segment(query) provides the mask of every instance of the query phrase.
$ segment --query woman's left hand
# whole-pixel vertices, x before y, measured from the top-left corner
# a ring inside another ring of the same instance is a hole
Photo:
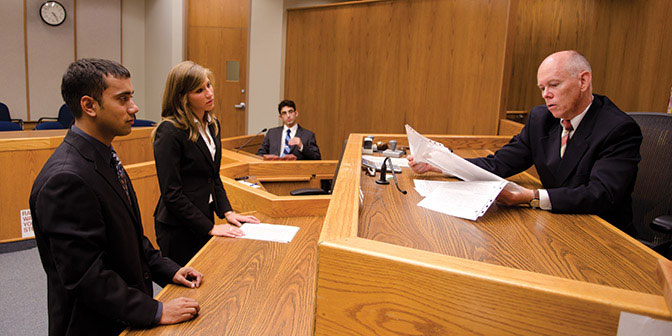
[[[245,222],[257,224],[260,223],[260,220],[253,216],[247,216],[238,214],[234,212],[230,212],[229,214],[225,215],[227,222],[233,225],[239,227]]]

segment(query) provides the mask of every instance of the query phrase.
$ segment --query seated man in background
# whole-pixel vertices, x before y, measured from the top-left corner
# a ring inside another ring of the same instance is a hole
[[[313,132],[298,125],[297,120],[299,113],[296,109],[295,103],[291,100],[282,100],[278,106],[279,116],[284,125],[270,129],[264,138],[263,142],[256,154],[262,156],[266,159],[284,159],[293,156],[298,160],[321,160],[321,155]]]
[[[636,122],[621,110],[605,96],[592,94],[592,70],[586,58],[576,51],[561,51],[548,56],[541,64],[538,70],[538,86],[546,104],[535,107],[530,112],[526,125],[517,136],[494,154],[483,158],[469,159],[473,164],[504,178],[523,172],[534,164],[538,173],[544,189],[532,190],[524,188],[514,193],[503,191],[498,198],[498,202],[508,206],[524,204],[558,213],[583,213],[596,214],[628,234],[636,234],[632,225],[632,194],[640,158],[639,150],[642,139],[642,134]],[[417,174],[429,171],[442,172],[437,168],[425,163],[415,161],[411,155],[409,165]]]

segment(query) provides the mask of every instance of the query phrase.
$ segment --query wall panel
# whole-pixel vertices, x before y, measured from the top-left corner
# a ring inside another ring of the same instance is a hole
[[[73,0],[66,0],[60,1],[64,6],[67,12],[66,20],[63,24],[53,27],[42,22],[39,16],[39,9],[43,0],[27,0],[26,12],[28,45],[28,78],[30,94],[30,115],[32,120],[36,120],[42,117],[53,117],[57,115],[59,109],[63,102],[60,92],[61,77],[69,64],[75,60],[74,49],[75,42],[74,33],[74,9]]]
[[[575,49],[583,53],[590,61],[593,69],[594,92],[608,95],[624,111],[665,111],[672,85],[672,24],[669,19],[672,15],[672,2],[665,0],[638,0],[626,1],[604,0],[525,0],[520,2],[515,20],[517,33],[513,42],[512,75],[508,93],[508,110],[528,110],[532,107],[543,103],[536,85],[536,71],[541,61],[552,52],[565,49]]]
[[[120,0],[87,0],[87,1],[77,1],[77,58],[95,57],[109,59],[121,62],[121,4]]]
[[[385,1],[290,10],[288,14],[286,59],[285,96],[295,100],[301,113],[300,123],[315,132],[324,158],[333,159],[340,155],[342,141],[352,132],[379,132],[402,133],[407,122],[422,133],[483,134],[496,134],[499,119],[503,117],[502,92],[506,92],[505,70],[509,7],[517,1],[490,1],[418,0],[413,1]]]
[[[4,1],[0,3],[0,22],[2,22],[2,29],[0,29],[0,43],[3,47],[2,56],[2,61],[0,65],[0,101],[8,105],[12,118],[16,118],[27,119],[27,105],[25,66],[24,20],[23,11],[23,1]]]

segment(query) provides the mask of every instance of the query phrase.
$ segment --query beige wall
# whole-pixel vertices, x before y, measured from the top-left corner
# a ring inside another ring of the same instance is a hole
[[[0,100],[9,106],[12,117],[27,120],[35,120],[46,116],[55,117],[61,104],[60,85],[61,77],[67,66],[77,58],[96,57],[120,61],[131,70],[135,92],[135,100],[140,108],[139,118],[157,120],[160,116],[160,101],[166,74],[171,67],[183,59],[183,0],[95,0],[77,1],[76,12],[73,0],[61,0],[67,11],[66,21],[61,26],[51,27],[42,22],[38,13],[42,0],[26,0],[26,28],[24,32],[24,11],[22,1],[0,1],[0,42],[3,47],[0,69]],[[24,33],[28,42],[24,44]]]
[[[60,1],[67,10],[66,21],[61,25],[53,27],[43,23],[39,16],[39,9],[43,0],[26,0],[25,14],[22,1],[3,1],[0,5],[2,20],[0,27],[2,32],[3,60],[0,64],[0,71],[3,75],[0,84],[0,99],[8,105],[13,117],[34,120],[47,116],[56,116],[62,101],[60,93],[60,82],[64,69],[77,57],[101,57],[120,60],[121,39],[120,0],[94,0],[77,2],[76,12],[73,0]],[[75,20],[77,20],[77,31],[75,31]]]
[[[160,120],[161,98],[166,77],[170,69],[176,64],[183,60],[183,0],[145,0],[145,54],[144,65],[146,82],[145,91],[145,118],[156,121]]]
[[[284,97],[284,72],[286,21],[286,9],[341,2],[344,0],[286,0],[282,1],[274,0],[250,0],[250,20],[248,85],[248,134],[256,134],[260,129],[273,127],[281,124],[277,115],[277,105],[281,99],[292,99],[292,97]],[[299,110],[302,102],[296,101]]]
[[[0,101],[8,105],[11,114],[13,118],[17,118],[26,119],[27,111],[26,81],[25,70],[25,55],[23,11],[23,1],[4,1],[0,3],[0,43],[3,47],[0,65]]]

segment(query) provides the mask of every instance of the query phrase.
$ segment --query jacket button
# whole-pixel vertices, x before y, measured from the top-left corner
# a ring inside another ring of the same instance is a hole
[[[144,279],[149,280],[150,278],[150,273],[148,272],[144,272],[143,277],[144,275]]]

